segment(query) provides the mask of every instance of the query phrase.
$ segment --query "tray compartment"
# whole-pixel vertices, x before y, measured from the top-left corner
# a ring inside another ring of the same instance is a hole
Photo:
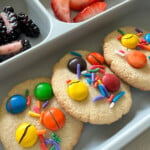
[[[91,51],[102,51],[103,38],[110,32],[122,26],[126,26],[131,25],[136,26],[150,31],[150,20],[148,20],[148,14],[150,7],[150,1],[142,0],[144,1],[135,1],[137,5],[132,5],[130,11],[123,15],[119,16],[112,20],[111,20],[109,24],[104,23],[103,26],[94,25],[92,22],[89,26],[85,26],[90,30],[88,34],[86,30],[82,30],[84,26],[79,27],[75,29],[65,33],[58,37],[53,39],[33,48],[33,51],[30,51],[6,64],[0,68],[0,83],[1,87],[0,94],[1,101],[6,95],[9,90],[15,85],[25,80],[37,77],[46,76],[50,77],[52,74],[52,69],[55,63],[65,54],[70,51],[80,49],[85,49]],[[78,144],[75,148],[75,150],[92,150],[97,150],[101,149],[108,150],[112,149],[119,150],[129,142],[139,135],[141,133],[150,127],[150,103],[149,99],[150,95],[150,92],[146,92],[133,88],[131,88],[133,99],[133,104],[130,112],[118,121],[110,125],[94,125],[86,124],[82,135]],[[90,29],[90,25],[93,25],[91,31]],[[122,9],[126,9],[126,7],[122,7]],[[0,150],[4,150],[1,146]],[[138,11],[142,9],[144,11]]]
[[[49,17],[47,17],[47,12],[39,2],[35,0],[22,0],[24,1],[16,0],[10,0],[12,1],[6,0],[2,0],[0,3],[0,11],[2,11],[5,6],[11,6],[15,9],[14,10],[16,13],[17,14],[21,12],[25,13],[32,19],[35,24],[37,24],[40,30],[40,36],[37,38],[32,38],[28,37],[23,34],[21,34],[21,39],[29,39],[30,42],[32,46],[30,49],[28,50],[32,50],[32,48],[33,47],[42,43],[47,39],[48,35],[50,35],[52,27],[51,26],[51,22]],[[18,56],[14,58],[17,58],[20,55],[16,55]],[[1,65],[4,63],[2,62],[0,65]],[[13,58],[15,57],[11,57]],[[10,60],[9,58],[8,60]]]

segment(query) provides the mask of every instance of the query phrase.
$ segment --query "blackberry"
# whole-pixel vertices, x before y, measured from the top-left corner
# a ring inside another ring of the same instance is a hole
[[[30,48],[31,46],[30,42],[28,41],[30,40],[21,40],[21,43],[23,47],[24,48],[20,49],[20,51],[16,53],[12,53],[7,55],[0,55],[0,62],[2,62],[18,54],[19,53],[20,53]]]
[[[0,45],[5,44],[11,42],[15,40],[19,37],[20,33],[20,27],[17,20],[17,16],[13,11],[12,13],[13,9],[14,8],[8,7],[9,8],[5,7],[4,10],[4,12],[1,12],[0,17],[0,37],[1,37],[0,41]]]
[[[19,13],[18,16],[18,20],[20,24],[21,31],[24,33],[25,33],[26,36],[33,37],[38,37],[40,33],[40,30],[38,26],[30,19],[29,18],[25,13]]]
[[[7,6],[5,7],[4,7],[3,11],[6,12],[14,12],[14,10],[12,6]]]
[[[31,44],[30,44],[29,40],[21,40],[23,47],[21,50],[22,51],[24,51],[30,48],[31,48]]]

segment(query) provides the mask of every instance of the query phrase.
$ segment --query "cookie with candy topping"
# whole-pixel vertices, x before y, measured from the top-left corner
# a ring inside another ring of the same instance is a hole
[[[106,65],[104,65],[104,57],[100,53],[94,52],[89,52],[84,50],[77,51],[71,52],[67,54],[57,62],[54,68],[52,78],[52,83],[53,91],[56,97],[58,102],[69,114],[78,119],[84,122],[87,122],[93,124],[110,124],[116,121],[129,112],[132,102],[129,86],[124,83],[115,75],[114,75]],[[73,60],[76,59],[75,63],[70,65],[70,60]],[[77,59],[78,56],[81,59]],[[80,60],[79,62],[76,60]]]
[[[0,126],[1,130],[0,139],[4,146],[5,150],[15,149],[16,150],[26,150],[24,149],[35,150],[48,149],[52,146],[62,150],[71,150],[77,143],[80,137],[81,132],[84,125],[79,121],[67,114],[58,104],[55,97],[53,95],[49,78],[35,78],[37,79],[28,80],[21,83],[12,88],[8,93],[7,97],[4,100],[0,108]],[[17,107],[24,107],[16,113]],[[27,105],[24,101],[25,98],[27,101]],[[41,101],[39,103],[38,99],[40,97]],[[77,132],[72,133],[73,130]],[[21,100],[21,102],[18,101]]]
[[[136,88],[138,88],[142,90],[148,91],[150,90],[150,86],[148,86],[150,83],[149,77],[150,71],[150,65],[149,61],[150,51],[150,34],[146,31],[142,29],[140,29],[136,27],[128,26],[130,27],[123,27],[112,32],[107,35],[104,40],[104,44],[103,47],[105,60],[108,65],[109,65],[113,72],[123,80],[132,86]]]

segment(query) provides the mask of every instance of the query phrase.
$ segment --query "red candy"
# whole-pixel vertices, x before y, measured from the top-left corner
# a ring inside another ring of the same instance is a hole
[[[108,91],[112,92],[116,92],[120,87],[120,82],[119,78],[115,76],[115,75],[110,73],[106,73],[102,78],[102,83],[104,84]]]
[[[104,58],[101,54],[96,52],[93,52],[88,54],[86,59],[87,59],[90,64],[95,65],[100,65],[104,64]]]
[[[53,131],[56,131],[63,127],[63,126],[65,122],[65,117],[63,113],[60,109],[56,108],[50,108],[49,110],[45,111],[43,115],[42,116],[42,121],[45,127]]]

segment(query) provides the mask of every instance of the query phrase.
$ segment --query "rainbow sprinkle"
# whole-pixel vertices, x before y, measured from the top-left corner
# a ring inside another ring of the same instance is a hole
[[[116,30],[122,35],[125,35],[124,31],[123,31],[120,29]]]
[[[101,100],[106,96],[100,95],[95,97],[94,96],[93,102],[95,102],[99,100]]]
[[[80,68],[81,68],[80,64],[77,64],[77,77],[79,80],[81,75]]]
[[[75,56],[81,57],[83,56],[79,53],[74,51],[70,51],[70,55],[71,54]]]
[[[114,107],[115,103],[119,100],[120,100],[120,99],[125,93],[125,91],[122,91],[116,95],[112,100],[111,105],[110,103],[110,108]]]

